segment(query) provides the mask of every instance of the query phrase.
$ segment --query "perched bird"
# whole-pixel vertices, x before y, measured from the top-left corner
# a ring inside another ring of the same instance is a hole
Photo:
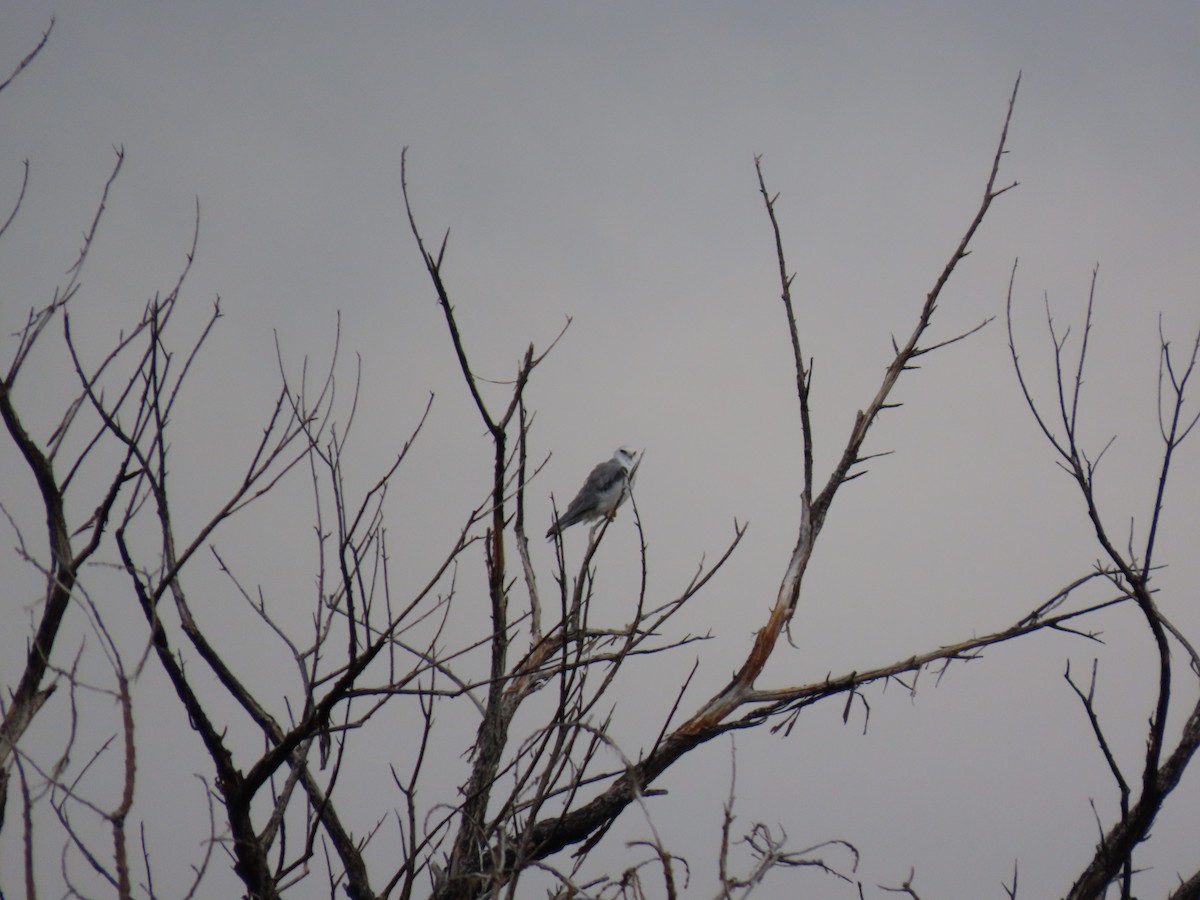
[[[585,521],[592,521],[601,517],[614,518],[617,509],[628,495],[638,463],[638,452],[623,446],[616,451],[611,459],[599,464],[591,471],[584,484],[566,510],[546,533],[547,539],[551,539],[569,526]]]

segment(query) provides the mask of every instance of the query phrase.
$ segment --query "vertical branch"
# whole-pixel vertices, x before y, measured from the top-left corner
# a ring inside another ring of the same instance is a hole
[[[1098,659],[1093,659],[1091,679],[1086,693],[1071,679],[1069,661],[1064,677],[1082,704],[1092,729],[1094,738],[1117,784],[1120,796],[1121,819],[1126,820],[1129,815],[1130,788],[1110,748],[1101,726],[1094,702],[1098,664]],[[1133,867],[1131,853],[1126,853],[1122,866],[1124,875],[1123,879],[1122,898],[1129,899]]]
[[[1162,428],[1160,403],[1160,423],[1164,444],[1164,450],[1152,510],[1150,526],[1147,538],[1142,569],[1143,578],[1149,578],[1157,534],[1165,499],[1165,490],[1174,452],[1187,437],[1200,419],[1200,411],[1186,425],[1181,421],[1184,414],[1184,395],[1187,383],[1195,370],[1200,352],[1200,329],[1193,342],[1190,355],[1182,374],[1177,374],[1171,358],[1169,341],[1163,336],[1161,318],[1159,323],[1160,349],[1159,390],[1160,396],[1164,369],[1170,380],[1174,397],[1169,428]]]
[[[99,205],[79,255],[70,270],[72,279],[65,289],[56,290],[52,302],[29,316],[6,376],[0,380],[0,420],[25,461],[38,488],[44,510],[50,561],[46,578],[46,591],[41,617],[27,653],[25,667],[0,724],[0,798],[6,793],[9,769],[17,743],[54,690],[55,685],[43,686],[53,651],[81,567],[97,550],[111,510],[124,482],[129,463],[127,455],[112,475],[103,500],[92,516],[90,537],[76,553],[71,542],[71,529],[67,520],[64,487],[55,474],[52,458],[28,433],[17,409],[13,394],[17,377],[30,350],[53,318],[64,310],[77,291],[79,276],[104,210],[110,190],[121,168],[123,157],[119,150],[117,161],[105,185]],[[4,804],[0,799],[0,829],[4,820]],[[37,49],[18,67],[18,72],[32,59]]]
[[[533,370],[557,342],[558,337],[543,354],[537,356],[531,343],[518,367],[506,409],[498,417],[489,409],[473,372],[441,270],[449,234],[445,236],[436,256],[426,248],[414,214],[407,186],[406,150],[401,156],[401,188],[410,229],[439,300],[463,379],[492,441],[493,458],[490,521],[485,540],[485,559],[491,615],[490,660],[487,699],[473,749],[474,763],[463,792],[459,829],[452,848],[446,878],[437,888],[446,897],[467,897],[473,894],[472,882],[485,868],[489,802],[508,738],[508,727],[516,707],[505,702],[505,691],[508,674],[509,629],[507,583],[506,509],[509,457],[509,427],[519,415],[518,454],[524,460],[524,391]],[[517,502],[519,514],[524,484],[522,469],[518,474]]]
[[[531,643],[535,645],[543,638],[541,601],[537,584],[536,575],[529,553],[529,544],[525,527],[525,497],[528,480],[527,465],[527,446],[529,425],[523,401],[519,404],[516,506],[514,525],[514,534],[530,601],[530,619]]]
[[[775,203],[779,195],[768,193],[763,175],[760,156],[756,155],[754,160],[760,190],[773,232],[781,289],[781,299],[784,305],[793,355],[797,394],[800,405],[803,451],[804,489],[801,502],[807,507],[811,500],[813,489],[813,440],[810,415],[809,392],[811,381],[811,369],[805,365],[790,290],[795,275],[788,272],[785,259],[782,235],[775,212]]]
[[[15,760],[21,792],[23,871],[27,900],[36,900],[37,895],[34,860],[34,841],[33,804],[24,767],[18,754]],[[6,799],[6,794],[0,794],[0,814]],[[0,780],[0,788],[6,788],[6,784]]]
[[[412,233],[437,294],[464,380],[493,442],[493,465],[491,522],[485,546],[492,628],[488,697],[474,747],[475,759],[464,793],[459,831],[451,852],[448,877],[463,897],[467,896],[466,877],[481,868],[486,817],[490,793],[505,745],[507,722],[503,701],[504,679],[507,667],[508,631],[507,624],[504,491],[507,448],[506,421],[502,424],[495,421],[488,409],[472,372],[440,268],[448,237],[448,231],[436,258],[427,250],[416,223],[407,188],[406,150],[401,159],[402,193]],[[514,402],[519,399],[528,372],[524,370],[514,390]],[[525,361],[527,367],[533,351],[531,347]]]
[[[438,301],[444,313],[455,353],[466,384],[479,413],[489,432],[495,437],[497,426],[488,410],[470,366],[440,269],[449,236],[449,230],[445,234],[436,258],[427,250],[418,229],[408,193],[406,160],[407,148],[403,148],[401,158],[401,181],[402,193],[411,230],[421,254],[422,260],[433,283],[438,297]]]
[[[118,880],[118,896],[124,900],[132,897],[125,825],[129,813],[132,807],[136,772],[136,748],[134,738],[134,720],[128,680],[122,669],[118,665],[118,698],[121,709],[125,759],[123,777],[122,797],[119,806],[109,817],[112,826],[114,846],[114,856]]]

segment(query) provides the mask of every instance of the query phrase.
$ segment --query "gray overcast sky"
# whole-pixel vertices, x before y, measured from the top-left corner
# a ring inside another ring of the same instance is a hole
[[[977,206],[1016,73],[1024,73],[1002,178],[1021,184],[996,204],[943,300],[934,334],[943,339],[996,315],[1001,319],[908,375],[868,449],[894,451],[840,496],[804,591],[789,647],[768,672],[781,685],[879,664],[1010,623],[1089,567],[1096,556],[1079,503],[1021,403],[1001,324],[1008,273],[1017,256],[1018,333],[1031,366],[1045,375],[1044,291],[1062,323],[1080,321],[1094,264],[1101,265],[1084,431],[1096,450],[1115,432],[1100,497],[1113,522],[1142,524],[1152,502],[1158,322],[1181,345],[1200,327],[1200,175],[1200,10],[1193,3],[346,3],[0,3],[0,70],[9,71],[57,16],[46,52],[0,98],[0,208],[16,200],[22,159],[31,160],[31,183],[19,220],[0,245],[2,332],[14,333],[70,265],[120,144],[128,155],[88,270],[77,314],[101,351],[155,291],[170,289],[190,242],[196,197],[201,209],[200,251],[187,288],[193,325],[219,294],[225,313],[176,426],[175,469],[198,522],[238,476],[277,389],[273,328],[289,365],[327,357],[340,312],[344,363],[361,354],[365,381],[355,440],[357,490],[369,486],[436,394],[432,415],[390,506],[403,585],[418,584],[488,484],[487,453],[402,211],[399,154],[408,146],[409,182],[419,221],[432,240],[451,227],[447,277],[478,372],[507,379],[530,341],[544,348],[570,316],[574,322],[533,385],[536,452],[554,454],[531,495],[539,522],[619,443],[648,448],[637,492],[651,547],[652,590],[669,595],[730,538],[732,519],[751,522],[746,544],[681,627],[716,635],[703,646],[694,699],[728,679],[769,607],[795,537],[800,472],[798,415],[771,237],[754,176],[755,153],[779,202],[806,353],[813,356],[817,463],[826,472],[887,362],[891,334],[905,332]],[[1096,838],[1089,797],[1110,822],[1116,795],[1061,671],[1101,656],[1100,694],[1119,749],[1132,766],[1140,753],[1151,680],[1122,668],[1147,662],[1149,639],[1130,614],[1107,619],[1108,645],[1044,637],[997,651],[916,694],[872,692],[870,730],[819,709],[789,738],[739,735],[739,814],[782,826],[800,847],[841,836],[862,848],[864,882],[897,884],[914,865],[923,897],[996,896],[1019,858],[1023,897],[1059,896]],[[672,796],[650,806],[664,840],[694,858],[696,896],[707,896],[729,768],[728,743],[706,747],[663,781]],[[1200,467],[1194,443],[1180,457],[1161,545],[1163,600],[1180,626],[1200,640],[1195,551]],[[1161,896],[1178,871],[1195,871],[1196,772],[1156,829],[1145,896]],[[603,550],[613,605],[634,582],[632,527],[620,518]],[[278,557],[285,571],[252,577],[307,591],[309,570],[287,571],[288,548],[240,547],[262,520],[224,538],[232,555]],[[661,708],[624,723],[631,754],[653,739]],[[19,462],[5,447],[2,502],[26,503]],[[779,898],[834,888],[791,874],[768,886]],[[46,362],[46,429],[68,389]],[[303,490],[263,514],[306,510]],[[639,812],[614,841],[645,836]],[[678,680],[692,657],[659,676]]]

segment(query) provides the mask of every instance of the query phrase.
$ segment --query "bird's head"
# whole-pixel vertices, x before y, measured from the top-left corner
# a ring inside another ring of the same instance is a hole
[[[620,463],[623,468],[627,471],[631,470],[640,456],[640,452],[626,445],[623,445],[615,451],[613,458]]]

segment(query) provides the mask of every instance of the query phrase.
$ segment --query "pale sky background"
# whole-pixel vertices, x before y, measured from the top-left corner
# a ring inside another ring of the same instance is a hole
[[[352,446],[351,488],[370,486],[436,395],[430,419],[388,499],[396,590],[422,584],[489,482],[488,445],[461,380],[400,200],[400,149],[409,147],[411,197],[429,240],[452,228],[445,274],[477,372],[507,379],[530,341],[544,348],[570,316],[574,323],[530,386],[536,454],[554,456],[530,492],[530,515],[548,524],[551,492],[564,504],[590,467],[624,443],[647,448],[636,495],[650,545],[651,595],[665,600],[725,547],[735,518],[751,525],[742,549],[676,627],[716,637],[656,667],[626,671],[616,731],[630,756],[651,742],[678,682],[700,656],[690,709],[730,676],[769,609],[795,539],[801,470],[797,404],[771,235],[753,172],[757,153],[779,202],[805,351],[815,359],[814,422],[819,471],[826,473],[889,358],[977,207],[1016,73],[1024,73],[1001,179],[1021,186],[998,201],[942,299],[934,340],[1000,318],[905,377],[867,449],[892,452],[839,495],[803,591],[790,648],[781,648],[760,687],[799,683],[891,661],[1012,623],[1088,568],[1098,555],[1077,498],[1024,407],[1010,366],[1002,318],[1009,267],[1020,256],[1016,301],[1024,360],[1045,376],[1044,291],[1061,323],[1080,323],[1093,266],[1101,265],[1082,433],[1095,451],[1118,434],[1101,468],[1100,498],[1114,534],[1145,529],[1159,449],[1154,413],[1158,321],[1182,349],[1199,327],[1200,10],[1193,3],[505,3],[0,3],[0,70],[10,71],[57,15],[49,46],[0,100],[0,209],[15,201],[24,158],[32,179],[19,219],[0,244],[0,325],[7,336],[64,280],[120,144],[128,154],[76,303],[77,327],[98,355],[156,291],[169,290],[186,255],[198,197],[202,229],[180,328],[194,330],[219,294],[224,313],[175,422],[174,468],[184,532],[200,523],[239,477],[278,388],[273,328],[291,368],[327,359],[340,311],[345,385],[360,354],[364,379]],[[1097,622],[1108,643],[1045,635],[994,650],[917,691],[869,689],[870,729],[834,701],[806,712],[790,737],[738,734],[738,823],[781,825],[797,848],[840,837],[859,846],[863,883],[899,885],[912,866],[923,898],[998,897],[1019,860],[1021,897],[1059,897],[1090,856],[1097,833],[1090,798],[1108,826],[1118,794],[1062,670],[1084,673],[1099,654],[1098,704],[1116,751],[1135,775],[1152,697],[1151,639],[1136,615],[1121,610]],[[692,896],[710,896],[731,752],[723,739],[694,753],[659,782],[671,795],[647,803],[664,843],[692,861]],[[184,878],[200,839],[172,810],[201,808],[194,772],[211,773],[191,734],[143,736],[148,742],[135,810],[152,828],[159,886]],[[283,610],[291,593],[311,594],[309,495],[299,481],[215,540]],[[1194,442],[1178,456],[1158,553],[1163,609],[1195,640],[1200,455]],[[1200,773],[1191,772],[1155,828],[1139,896],[1156,898],[1198,867]],[[597,614],[623,625],[637,571],[633,522],[620,516],[602,548]],[[20,407],[46,437],[70,391],[60,357],[47,353],[21,384]],[[27,474],[6,443],[0,454],[0,500],[42,538]],[[22,648],[31,585],[6,599],[0,672],[10,685]],[[760,896],[853,897],[849,888],[805,871],[775,875]],[[643,813],[631,808],[603,845],[605,860],[627,860],[621,842],[648,836]],[[257,632],[228,634],[230,653],[273,677]],[[191,577],[216,611],[234,602],[206,558]],[[18,889],[11,830],[0,858],[0,888]],[[391,806],[366,792],[360,833]],[[163,722],[182,730],[177,703],[163,694]],[[45,883],[58,878],[57,848],[46,847]],[[237,890],[222,858],[212,885]],[[373,761],[389,789],[386,746]],[[566,541],[578,559],[583,530]],[[139,691],[162,692],[157,673]]]

